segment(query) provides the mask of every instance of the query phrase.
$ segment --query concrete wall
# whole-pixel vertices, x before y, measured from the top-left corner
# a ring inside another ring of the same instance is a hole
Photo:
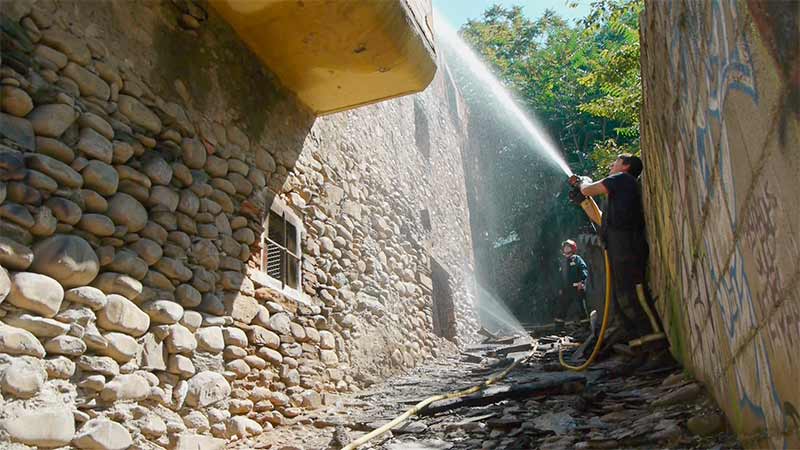
[[[0,135],[0,444],[86,447],[103,432],[121,449],[130,440],[139,448],[217,448],[222,442],[302,419],[308,410],[442,353],[456,350],[453,341],[468,341],[477,327],[473,308],[472,251],[460,148],[466,139],[466,112],[450,80],[441,74],[423,93],[316,120],[255,58],[213,11],[177,9],[195,2],[99,2],[43,1],[3,2],[2,105]],[[303,294],[296,298],[271,287],[260,267],[265,211],[278,202],[302,219]],[[450,341],[434,334],[433,310],[445,309]],[[434,266],[445,271],[447,285],[433,287],[431,270]],[[434,305],[438,287],[450,293],[447,304]]]
[[[747,447],[796,448],[800,445],[800,388],[800,360],[797,356],[800,342],[800,264],[800,204],[797,200],[796,181],[800,163],[799,64],[797,3],[724,1],[650,1],[641,19],[642,65],[644,100],[642,115],[642,149],[645,167],[644,195],[651,252],[650,274],[659,310],[665,319],[673,351],[693,374],[705,382]]]

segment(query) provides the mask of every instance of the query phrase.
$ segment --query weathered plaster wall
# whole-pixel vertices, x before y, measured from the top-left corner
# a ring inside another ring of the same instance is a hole
[[[472,252],[460,149],[466,138],[466,113],[450,80],[440,74],[426,92],[317,120],[273,79],[214,12],[176,8],[196,3],[45,1],[3,2],[2,103],[0,133],[0,444],[87,447],[104,435],[119,449],[131,440],[137,448],[219,448],[225,439],[239,438],[298,420],[340,392],[355,390],[456,347],[434,333],[432,266],[443,267],[451,294],[452,340],[468,342],[477,326],[473,309]],[[259,265],[264,214],[274,200],[284,203],[303,220],[306,232],[302,237],[304,294],[299,301],[269,287]]]
[[[689,370],[705,382],[748,447],[797,448],[800,444],[800,388],[800,359],[796,356],[800,347],[800,209],[794,187],[800,165],[800,132],[798,106],[800,64],[797,3],[791,2],[650,1],[641,19],[643,89],[642,141],[645,169],[644,193],[651,252],[650,273],[660,312],[665,319],[673,351]]]

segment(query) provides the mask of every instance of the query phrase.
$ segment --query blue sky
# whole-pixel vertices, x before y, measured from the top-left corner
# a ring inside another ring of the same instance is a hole
[[[531,18],[538,18],[547,8],[555,11],[562,17],[568,20],[583,18],[590,12],[591,0],[574,0],[579,5],[575,8],[567,7],[567,0],[433,0],[434,8],[439,14],[443,15],[452,26],[457,29],[469,19],[478,18],[488,8],[494,4],[507,6],[521,5],[525,15]]]

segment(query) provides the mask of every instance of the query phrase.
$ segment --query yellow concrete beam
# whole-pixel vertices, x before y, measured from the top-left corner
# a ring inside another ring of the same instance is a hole
[[[436,72],[436,60],[433,48],[422,29],[426,24],[419,24],[404,0],[211,0],[211,4],[225,19],[268,68],[277,75],[285,87],[294,92],[300,100],[318,115],[328,114],[420,91],[426,88]]]

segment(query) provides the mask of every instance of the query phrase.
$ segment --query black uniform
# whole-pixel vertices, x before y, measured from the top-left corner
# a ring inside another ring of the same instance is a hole
[[[647,319],[637,300],[636,285],[645,283],[646,266],[649,250],[646,238],[641,193],[635,178],[626,172],[622,172],[611,175],[601,181],[608,191],[607,201],[603,213],[600,234],[606,247],[610,261],[615,298],[615,306],[622,314],[622,319],[629,326],[641,334],[647,333],[649,329]]]
[[[556,318],[568,319],[575,318],[580,319],[584,319],[588,318],[588,311],[586,305],[586,296],[585,289],[579,290],[573,284],[580,282],[587,283],[589,275],[588,267],[582,258],[578,255],[573,255],[562,259],[562,265],[559,269],[561,273],[562,285],[560,303],[556,313]],[[575,313],[576,309],[581,312],[576,315]],[[583,317],[578,316],[582,313]]]

